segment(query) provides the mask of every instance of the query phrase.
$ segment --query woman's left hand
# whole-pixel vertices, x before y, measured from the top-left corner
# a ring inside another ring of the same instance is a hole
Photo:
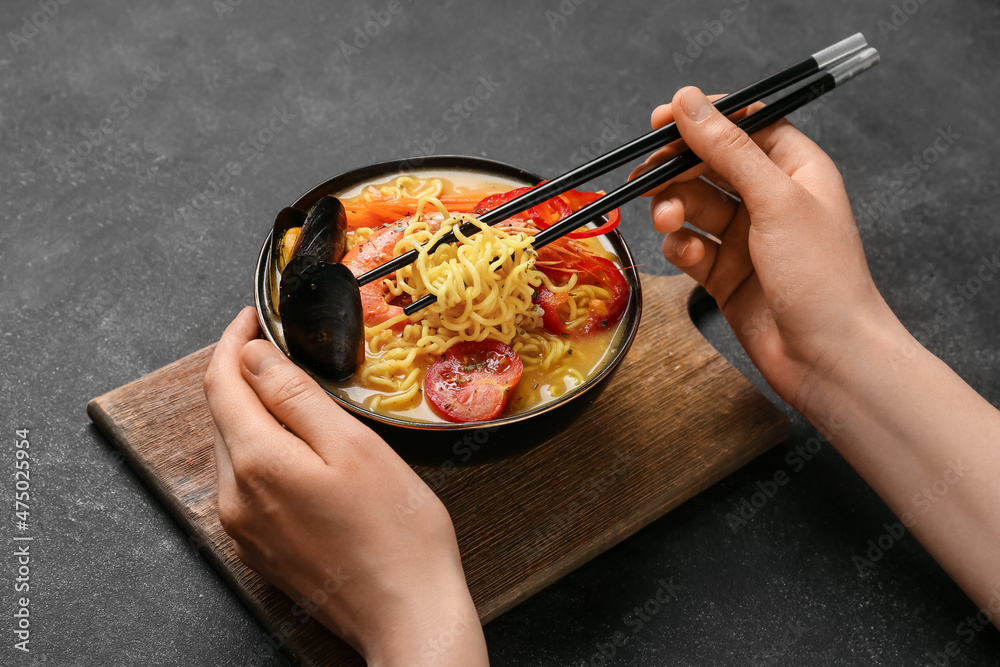
[[[247,307],[228,327],[215,351],[203,385],[215,424],[215,450],[219,481],[218,509],[222,526],[235,540],[237,556],[359,651],[371,665],[413,664],[488,665],[481,625],[466,584],[452,522],[443,504],[385,442],[332,401],[317,383],[266,340],[259,340],[255,312]]]

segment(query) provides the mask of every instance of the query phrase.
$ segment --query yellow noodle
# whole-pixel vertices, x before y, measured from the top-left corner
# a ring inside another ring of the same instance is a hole
[[[347,235],[347,250],[349,250],[358,244],[366,240],[373,233],[373,229],[365,227],[357,229],[354,234]]]
[[[378,325],[365,328],[366,359],[358,373],[360,384],[379,391],[367,400],[369,409],[397,411],[412,408],[423,400],[421,389],[426,368],[454,345],[462,341],[498,340],[510,345],[523,361],[525,372],[541,370],[583,383],[583,374],[568,363],[569,340],[543,331],[542,309],[531,301],[541,286],[552,292],[569,292],[570,330],[580,328],[587,320],[590,300],[610,297],[608,289],[579,284],[575,273],[561,286],[535,268],[536,253],[532,245],[536,229],[514,222],[496,228],[485,225],[469,214],[451,214],[438,198],[444,188],[440,179],[423,180],[405,176],[379,188],[369,187],[361,195],[369,201],[376,197],[419,197],[417,207],[393,253],[395,257],[412,249],[420,249],[418,260],[383,281],[391,298],[406,295],[413,301],[427,294],[435,294],[437,303],[412,316],[398,315]],[[453,230],[459,242],[445,245],[431,253],[427,251],[437,240]],[[364,228],[355,231],[349,241],[350,248],[369,237],[375,230]],[[565,380],[555,380],[548,389],[554,397],[565,392]],[[458,227],[467,221],[481,230],[472,236],[463,235]],[[436,214],[427,214],[428,207],[440,213],[444,220],[438,224]]]
[[[438,178],[428,179],[424,181],[412,176],[401,176],[396,179],[394,183],[381,186],[377,189],[373,187],[366,188],[363,196],[366,201],[371,201],[375,195],[392,198],[436,197],[440,195],[444,186],[442,180]]]

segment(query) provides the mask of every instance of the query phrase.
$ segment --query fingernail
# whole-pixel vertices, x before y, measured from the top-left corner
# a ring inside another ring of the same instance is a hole
[[[248,371],[255,376],[259,376],[276,363],[281,360],[282,356],[281,352],[270,343],[258,343],[252,342],[244,348],[244,363]]]
[[[696,122],[701,122],[710,116],[712,111],[712,105],[706,96],[699,89],[693,89],[683,97],[685,110],[689,117]]]
[[[661,222],[665,222],[664,217],[669,211],[673,205],[670,200],[665,200],[658,203],[652,210],[652,216],[654,225],[661,224]],[[668,231],[665,229],[661,231]]]
[[[676,257],[682,257],[684,253],[689,246],[691,242],[690,240],[686,240],[677,245],[674,246],[673,253]]]

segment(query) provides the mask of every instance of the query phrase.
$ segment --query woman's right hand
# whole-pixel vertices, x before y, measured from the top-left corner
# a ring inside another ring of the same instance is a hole
[[[652,114],[655,128],[675,118],[684,142],[705,162],[653,194],[652,212],[656,228],[668,235],[664,243],[665,257],[707,287],[755,364],[775,390],[823,431],[837,450],[873,487],[906,527],[1000,628],[1000,484],[1000,413],[907,332],[889,309],[873,284],[842,180],[831,160],[812,142],[784,120],[750,138],[719,113],[697,89],[686,88]],[[734,188],[743,201],[721,195],[700,177]],[[643,169],[681,150],[674,144],[655,155]],[[722,240],[720,244],[681,226],[685,220]]]
[[[827,154],[785,120],[750,137],[715,109],[698,88],[680,89],[670,105],[659,106],[651,115],[654,129],[675,120],[684,141],[705,163],[653,192],[651,208],[655,229],[667,235],[662,246],[665,257],[700,283],[712,295],[754,363],[781,397],[808,415],[808,396],[844,355],[850,354],[856,335],[872,327],[899,326],[872,281],[841,176]],[[659,151],[633,173],[633,178],[683,149],[676,144]],[[721,240],[719,244],[682,225],[686,221]],[[742,200],[723,194],[700,176],[737,193]]]

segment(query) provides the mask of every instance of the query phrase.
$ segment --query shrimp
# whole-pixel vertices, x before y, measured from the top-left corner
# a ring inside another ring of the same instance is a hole
[[[391,259],[396,245],[402,239],[412,217],[407,216],[391,224],[382,227],[373,232],[369,237],[349,250],[343,258],[342,263],[346,265],[356,277],[380,266]],[[362,305],[365,326],[372,327],[404,314],[404,307],[388,303],[391,295],[383,280],[376,280],[360,287]],[[433,231],[438,228],[443,218],[440,214],[431,214],[423,217]],[[408,321],[401,320],[390,327],[396,331],[402,331]],[[394,278],[394,273],[385,277],[390,279]]]
[[[356,277],[380,266],[393,257],[393,250],[404,234],[406,225],[398,222],[381,228],[372,233],[367,239],[351,248],[343,258],[342,263],[347,266]],[[403,314],[403,307],[389,304],[390,293],[383,280],[377,280],[361,286],[360,291],[365,326],[371,327]],[[391,328],[401,330],[406,323],[402,321]],[[390,274],[387,278],[392,278],[395,274]]]

